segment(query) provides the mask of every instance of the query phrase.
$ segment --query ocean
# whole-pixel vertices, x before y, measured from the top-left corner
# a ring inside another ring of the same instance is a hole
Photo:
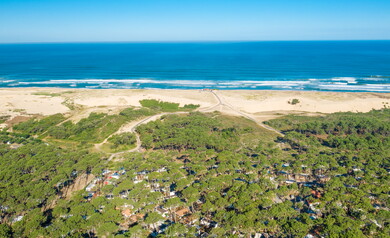
[[[50,87],[73,88],[93,88],[100,89],[113,88],[144,89],[148,88],[161,89],[197,89],[210,88],[215,89],[294,90],[371,92],[390,92],[390,41],[272,41],[268,42],[220,42],[198,43],[66,43],[34,44],[0,44],[0,87]]]

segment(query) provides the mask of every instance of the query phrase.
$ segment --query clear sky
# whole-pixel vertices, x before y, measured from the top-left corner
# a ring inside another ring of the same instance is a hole
[[[0,0],[0,42],[79,42],[110,41],[246,41],[279,40],[341,40],[364,39],[390,39],[390,0]]]

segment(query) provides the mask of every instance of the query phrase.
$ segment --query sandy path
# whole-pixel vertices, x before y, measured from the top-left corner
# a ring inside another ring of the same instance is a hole
[[[281,136],[284,136],[284,134],[280,132],[282,131],[276,130],[276,129],[264,124],[248,114],[245,113],[237,109],[232,106],[221,97],[217,95],[217,93],[213,91],[211,91],[218,100],[219,102],[217,106],[224,106],[228,108],[242,116],[254,122],[258,125],[266,129],[274,132]],[[224,112],[222,109],[221,112]]]

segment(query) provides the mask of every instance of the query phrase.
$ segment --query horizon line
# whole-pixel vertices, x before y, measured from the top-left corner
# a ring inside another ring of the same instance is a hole
[[[312,41],[323,42],[346,41],[390,41],[390,39],[334,39],[324,40],[314,39],[312,40],[181,40],[173,41],[175,40],[159,41],[39,41],[35,42],[35,41],[29,42],[31,41],[21,42],[0,42],[0,44],[79,44],[98,43],[96,44],[103,43],[240,43],[271,42],[308,42]]]

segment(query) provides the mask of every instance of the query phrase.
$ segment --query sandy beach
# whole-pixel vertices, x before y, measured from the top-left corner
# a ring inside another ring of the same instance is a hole
[[[1,88],[0,93],[0,116],[8,115],[12,118],[19,116],[51,115],[58,113],[65,113],[74,115],[73,121],[87,116],[92,112],[116,113],[121,109],[132,106],[140,106],[139,100],[146,99],[155,99],[183,104],[199,104],[202,111],[210,111],[217,110],[229,114],[236,114],[231,108],[236,109],[257,118],[261,121],[288,113],[300,113],[309,114],[341,112],[349,111],[356,112],[366,112],[372,109],[379,109],[390,105],[390,93],[366,93],[332,92],[290,91],[231,90],[214,91],[224,103],[217,108],[218,100],[210,91],[196,90],[165,90],[99,89],[75,89],[53,88]],[[298,99],[299,103],[295,105],[287,103],[293,99]]]

